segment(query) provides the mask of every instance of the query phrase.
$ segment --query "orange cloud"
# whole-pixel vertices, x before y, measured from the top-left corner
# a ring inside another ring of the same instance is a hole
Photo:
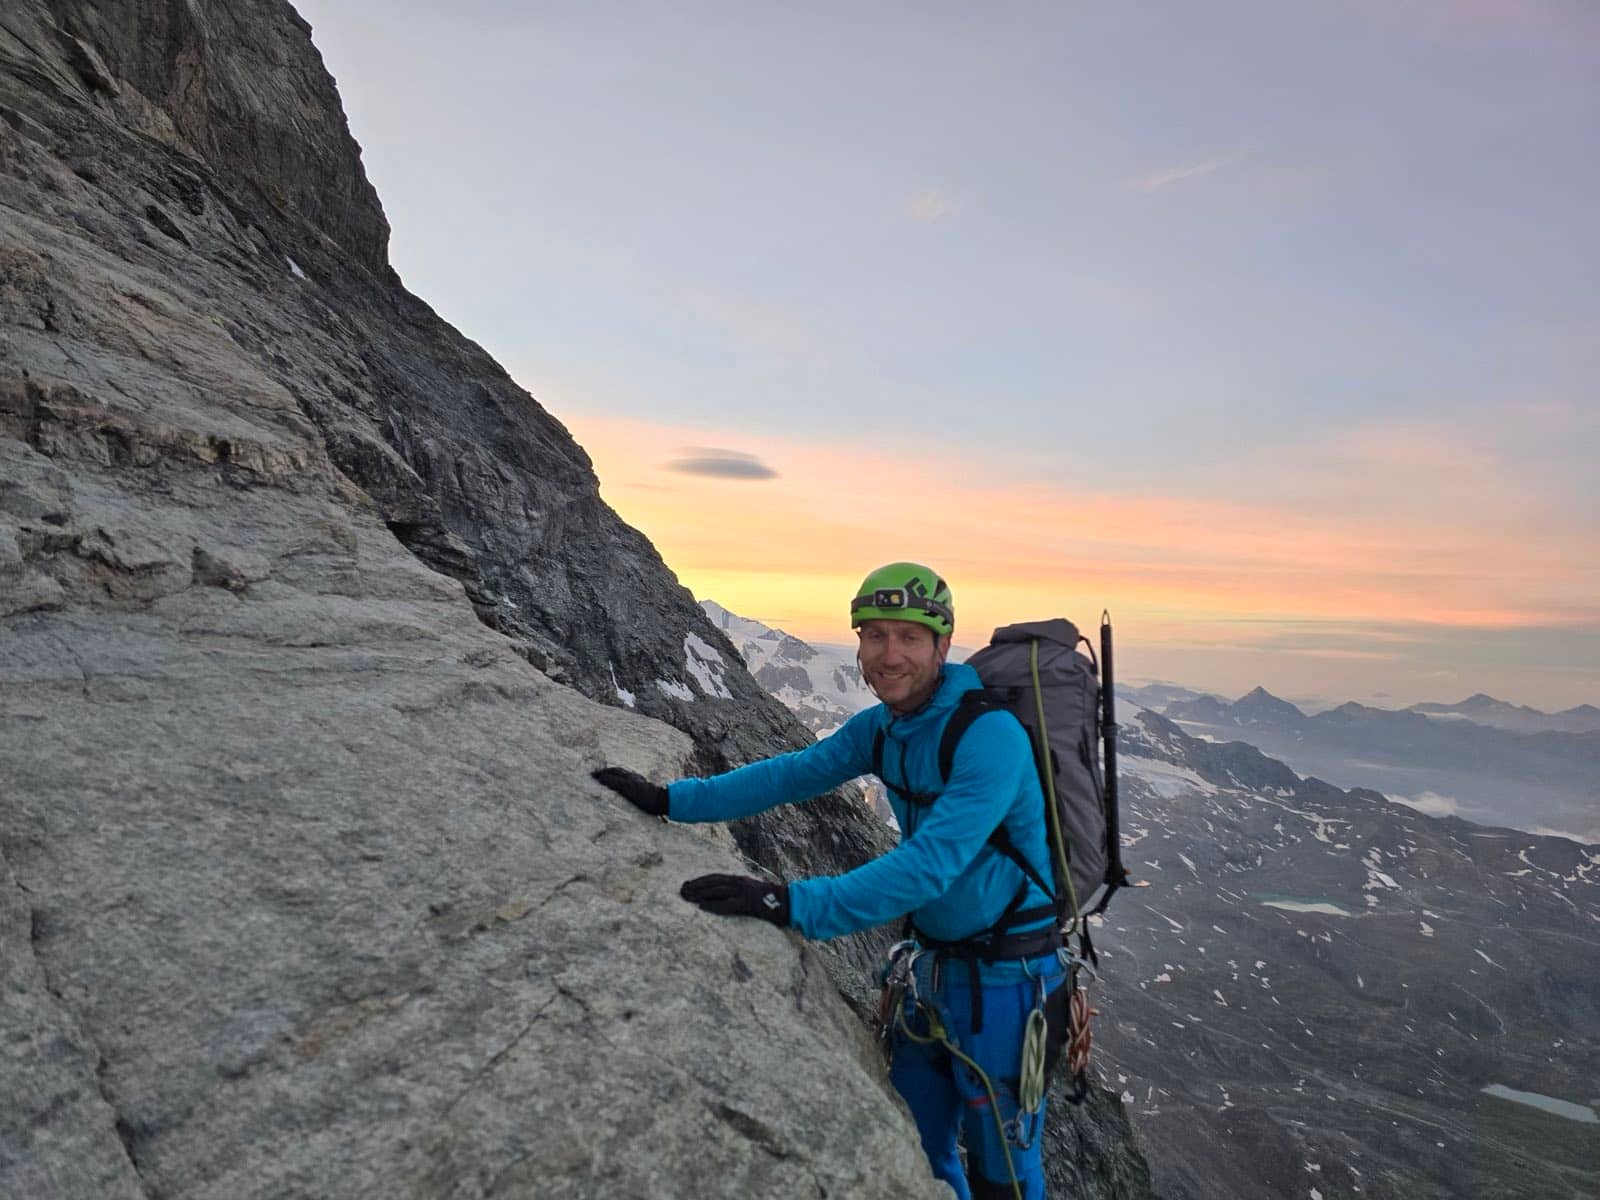
[[[1238,618],[1501,627],[1593,621],[1595,605],[1572,601],[1592,594],[1595,551],[1565,536],[1530,537],[1518,525],[1508,492],[1479,451],[1432,431],[1362,430],[1264,481],[1265,500],[1114,493],[1061,483],[1015,482],[923,439],[890,446],[668,426],[609,417],[581,416],[568,422],[593,459],[608,502],[647,535],[690,590],[807,638],[838,641],[848,637],[844,601],[868,569],[889,558],[928,560],[952,580],[964,629],[978,633],[1010,620],[1065,612],[1088,626],[1107,605],[1151,642],[1183,640],[1205,627],[1213,638],[1245,646],[1252,636],[1245,628],[1216,624]],[[688,444],[727,446],[769,465],[779,477],[759,482],[669,474],[669,448]],[[1438,503],[1397,500],[1420,479],[1442,496]]]

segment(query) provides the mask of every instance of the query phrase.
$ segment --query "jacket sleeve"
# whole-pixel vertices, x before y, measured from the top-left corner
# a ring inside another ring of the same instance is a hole
[[[860,711],[834,733],[803,749],[761,760],[709,778],[677,780],[669,785],[669,818],[682,822],[725,821],[754,814],[779,805],[811,798],[871,770],[871,747],[877,719],[875,708]]]
[[[916,910],[943,895],[972,862],[1006,814],[1022,783],[1022,773],[1034,769],[1026,734],[1016,721],[986,714],[974,722],[959,742],[948,785],[915,829],[896,849],[843,875],[811,878],[790,883],[791,924],[808,937],[826,939],[869,928]]]

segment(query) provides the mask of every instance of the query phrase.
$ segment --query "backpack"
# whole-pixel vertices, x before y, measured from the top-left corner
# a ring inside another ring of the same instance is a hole
[[[978,673],[984,687],[967,692],[946,723],[937,753],[942,780],[948,782],[959,740],[977,717],[996,708],[1012,712],[1028,732],[1045,802],[1046,842],[1050,851],[1049,880],[1016,849],[1002,824],[987,840],[1054,900],[1058,928],[1065,934],[1077,925],[1085,957],[1095,958],[1085,918],[1103,912],[1115,890],[1129,882],[1120,855],[1120,820],[1116,788],[1110,620],[1102,615],[1100,659],[1072,622],[1060,618],[996,628],[990,643],[966,660]],[[880,732],[873,747],[873,772],[883,779],[883,736]],[[929,804],[935,797],[914,796],[912,800]],[[1089,656],[1078,653],[1079,644],[1089,646]],[[1100,766],[1103,742],[1105,770]]]

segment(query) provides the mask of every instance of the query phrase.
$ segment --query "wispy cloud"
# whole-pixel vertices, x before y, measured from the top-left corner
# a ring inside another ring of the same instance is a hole
[[[713,447],[683,447],[678,452],[679,456],[665,463],[666,469],[676,472],[724,479],[747,480],[766,480],[778,477],[778,472],[764,463],[755,455],[733,450]]]
[[[907,207],[906,214],[914,220],[926,223],[936,223],[957,213],[961,206],[958,201],[939,188],[929,188],[920,192],[912,198]]]
[[[1133,186],[1138,190],[1149,192],[1159,191],[1182,181],[1208,175],[1232,163],[1235,156],[1218,156],[1190,165],[1171,168],[1154,172],[1134,181]]]
[[[1459,802],[1455,798],[1431,791],[1424,791],[1413,797],[1388,793],[1387,798],[1393,802],[1404,805],[1424,814],[1437,817],[1456,815],[1460,810]]]

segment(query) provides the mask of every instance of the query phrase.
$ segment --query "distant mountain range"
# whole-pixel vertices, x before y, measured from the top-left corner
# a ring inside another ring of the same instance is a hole
[[[1469,720],[1477,724],[1517,732],[1600,732],[1600,707],[1586,703],[1555,713],[1545,712],[1528,706],[1512,704],[1482,692],[1455,703],[1425,702],[1412,705],[1404,710],[1442,719]],[[1172,704],[1206,698],[1226,707],[1229,702],[1216,694],[1166,682],[1119,685],[1119,694],[1157,712],[1164,712]],[[1280,701],[1277,697],[1259,688],[1240,699],[1240,703],[1259,692],[1269,701]],[[1326,706],[1313,704],[1312,708],[1319,711]],[[1302,715],[1309,715],[1306,709],[1301,708]]]
[[[1538,713],[1482,696],[1454,705],[1415,706],[1404,710],[1379,709],[1352,702],[1310,715],[1261,687],[1232,702],[1210,695],[1174,700],[1163,707],[1163,714],[1194,735],[1217,742],[1241,738],[1297,770],[1345,786],[1370,786],[1436,815],[1456,814],[1478,821],[1543,832],[1557,832],[1589,841],[1600,840],[1600,721],[1593,728],[1522,730],[1505,727],[1514,720],[1526,726],[1548,721],[1581,727],[1592,708],[1584,705],[1559,714]],[[1501,724],[1482,723],[1479,718],[1492,718]]]
[[[1142,707],[1161,712],[1170,704],[1181,701],[1198,699],[1207,694],[1184,686],[1163,682],[1153,682],[1142,684],[1122,682],[1116,688],[1119,697],[1125,700],[1131,700]]]
[[[1479,724],[1519,732],[1600,732],[1600,708],[1587,703],[1552,714],[1526,706],[1510,704],[1481,692],[1455,704],[1421,703],[1411,706],[1410,710],[1434,717],[1466,719]]]

